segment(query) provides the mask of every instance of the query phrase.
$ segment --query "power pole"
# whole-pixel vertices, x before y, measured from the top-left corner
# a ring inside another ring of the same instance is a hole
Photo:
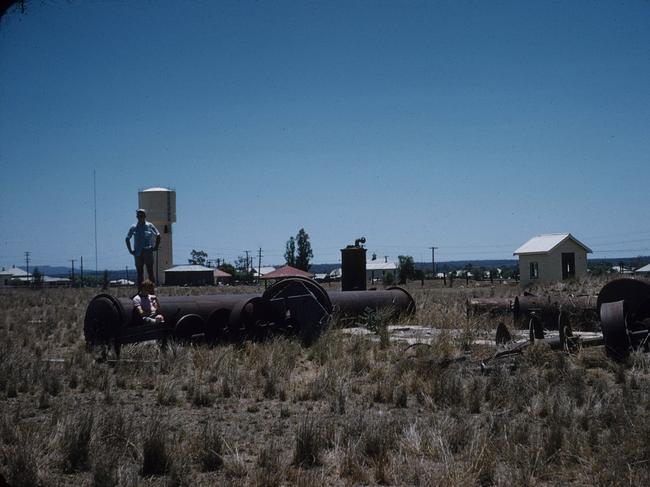
[[[260,247],[258,251],[258,284],[259,284],[261,277],[261,266],[262,252],[262,248]]]
[[[435,261],[435,250],[439,248],[434,246],[433,246],[429,248],[432,250],[432,277],[435,281],[436,276]]]
[[[25,255],[26,269],[27,274],[29,274],[29,268],[30,256],[31,252],[27,251],[25,251]]]
[[[72,265],[71,268],[71,286],[74,287],[75,278],[74,267],[75,259],[72,259],[70,260]]]
[[[129,265],[125,266],[126,276],[127,284],[128,286],[129,275],[128,266]]]
[[[80,286],[83,287],[83,256],[81,256],[80,259]]]

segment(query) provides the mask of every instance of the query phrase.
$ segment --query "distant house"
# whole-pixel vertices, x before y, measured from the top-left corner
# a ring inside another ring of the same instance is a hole
[[[328,279],[336,281],[336,280],[340,280],[342,276],[342,268],[337,268],[331,271],[330,271],[328,275]]]
[[[253,276],[254,278],[258,278],[270,273],[276,270],[276,268],[275,267],[267,266],[263,266],[259,268],[260,269],[253,267],[252,270]]]
[[[190,264],[188,265],[178,265],[164,271],[165,275],[165,285],[187,286],[204,285],[214,285],[215,281],[214,269],[202,265]]]
[[[11,285],[11,282],[13,275],[10,271],[7,271],[3,268],[0,272],[0,287],[6,287]]]
[[[261,279],[264,280],[278,280],[291,277],[298,277],[313,278],[315,274],[298,269],[291,266],[286,265],[279,268],[262,276]]]
[[[636,270],[635,273],[639,274],[650,275],[650,264],[648,264]]]
[[[398,265],[394,262],[375,260],[371,260],[366,262],[366,273],[368,281],[373,282],[380,279],[383,281],[385,277],[386,273],[391,273],[395,276]]]
[[[14,266],[6,270],[3,267],[0,273],[0,287],[5,287],[23,283],[26,284],[30,282],[32,278],[32,274],[27,272],[20,268]]]
[[[517,249],[513,254],[519,257],[519,263],[520,281],[522,286],[535,282],[551,282],[587,275],[587,253],[592,253],[591,249],[578,240],[569,233],[561,234],[544,234],[532,238]]]
[[[215,283],[229,283],[232,279],[232,275],[224,271],[215,268],[213,273],[214,277]]]

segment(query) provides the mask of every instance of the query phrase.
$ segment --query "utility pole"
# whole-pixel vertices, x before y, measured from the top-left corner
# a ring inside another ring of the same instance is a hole
[[[439,248],[434,246],[433,246],[429,248],[432,250],[432,277],[435,281],[436,276],[435,261],[435,250]]]
[[[129,265],[125,266],[126,275],[126,279],[128,282],[129,278],[129,275],[128,266]],[[128,286],[128,283],[127,284]]]
[[[74,287],[75,279],[74,267],[75,259],[70,259],[71,263],[71,286]]]
[[[83,256],[81,256],[80,259],[80,286],[83,287]]]
[[[31,252],[29,251],[25,251],[25,255],[26,269],[27,274],[29,274],[29,268],[30,256]]]
[[[260,283],[261,275],[261,266],[262,252],[262,248],[260,247],[258,251],[258,284]]]
[[[94,236],[95,258],[95,276],[96,282],[99,282],[98,277],[98,267],[97,234],[97,209],[96,186],[96,171],[97,170],[93,169],[93,188],[94,210]]]

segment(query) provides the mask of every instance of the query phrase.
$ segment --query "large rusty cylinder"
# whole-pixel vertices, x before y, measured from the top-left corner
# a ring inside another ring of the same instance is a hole
[[[467,316],[469,317],[473,315],[484,314],[501,315],[513,312],[514,298],[472,298],[467,300],[466,304],[467,312]]]
[[[391,310],[396,314],[411,314],[415,312],[415,302],[412,296],[405,289],[398,287],[392,287],[384,290],[356,291],[341,291],[328,293],[334,311],[346,317],[355,317],[361,315],[368,310]]]
[[[94,297],[88,305],[84,320],[84,332],[87,343],[91,345],[112,342],[126,343],[136,341],[142,341],[167,335],[174,334],[179,338],[189,338],[194,335],[203,334],[216,337],[228,334],[229,331],[234,334],[230,325],[230,315],[233,309],[242,307],[258,296],[247,294],[229,294],[194,296],[177,296],[159,297],[160,313],[165,319],[165,325],[145,325],[136,311],[132,300],[128,298],[117,298],[108,294],[101,294]],[[138,338],[142,333],[142,339]]]

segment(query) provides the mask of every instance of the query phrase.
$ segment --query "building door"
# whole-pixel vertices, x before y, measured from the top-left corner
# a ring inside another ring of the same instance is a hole
[[[575,277],[575,253],[562,253],[562,279],[565,279]]]

